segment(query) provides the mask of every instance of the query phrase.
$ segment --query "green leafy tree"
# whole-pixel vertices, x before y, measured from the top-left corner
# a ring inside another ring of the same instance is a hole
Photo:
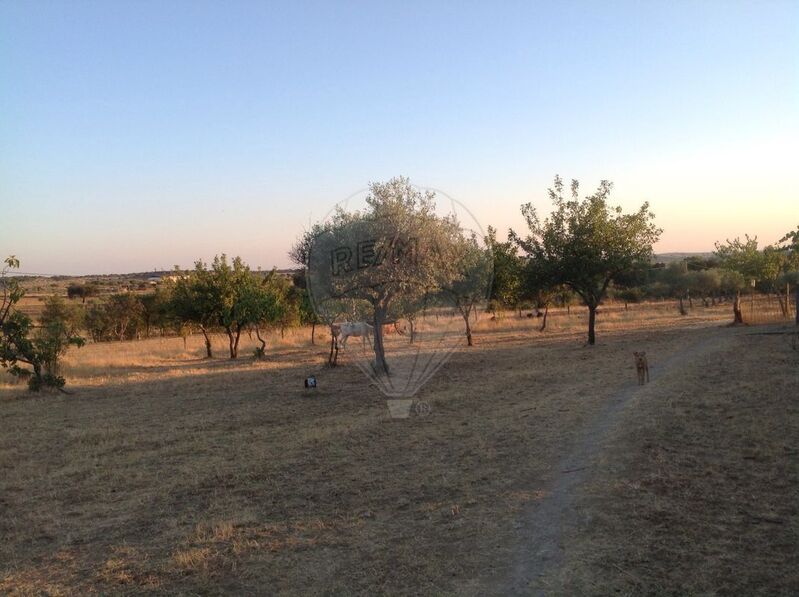
[[[454,274],[447,269],[441,269],[444,276],[438,283],[444,295],[457,310],[464,320],[467,343],[469,347],[473,346],[473,340],[470,319],[476,306],[488,298],[487,293],[491,285],[493,266],[493,259],[490,251],[480,246],[475,236],[467,237],[460,235],[454,235],[449,239],[447,260],[454,265]]]
[[[5,266],[0,272],[0,287],[2,287],[3,297],[0,303],[0,364],[14,376],[28,378],[29,390],[37,391],[48,387],[64,391],[65,379],[59,373],[59,360],[70,346],[82,346],[85,340],[76,334],[80,324],[78,313],[66,306],[57,296],[47,300],[38,329],[33,325],[33,321],[24,313],[14,310],[14,306],[23,296],[24,292],[16,281],[6,279],[6,271],[19,268],[19,261],[13,256],[5,259]]]
[[[100,342],[110,340],[112,336],[113,324],[105,305],[101,304],[95,304],[89,306],[86,311],[84,319],[86,331],[94,342]]]
[[[293,276],[292,280],[297,303],[299,321],[300,325],[311,327],[311,344],[315,346],[315,336],[316,326],[324,322],[319,317],[314,309],[307,283],[306,276],[306,272],[304,269]],[[297,263],[300,265],[306,265],[302,263]]]
[[[145,338],[149,338],[153,327],[163,330],[171,325],[171,314],[169,306],[171,301],[172,287],[169,283],[158,287],[153,292],[137,296],[141,305],[140,317],[143,328],[143,334]]]
[[[92,284],[70,283],[67,288],[67,297],[70,299],[80,298],[85,305],[86,299],[97,295],[97,287]]]
[[[758,242],[756,237],[752,238],[745,234],[745,241],[738,238],[721,243],[715,243],[715,253],[723,269],[739,274],[742,284],[736,284],[733,306],[733,325],[744,324],[741,307],[741,290],[747,285],[762,279],[769,274],[770,267],[764,254],[758,248]]]
[[[207,358],[213,358],[213,352],[210,334],[218,321],[218,311],[221,300],[212,275],[204,262],[198,260],[193,271],[185,274],[176,268],[176,272],[179,277],[173,289],[170,300],[170,311],[181,324],[183,329],[192,324],[197,326],[203,334]]]
[[[650,278],[652,268],[650,263],[646,262],[637,262],[631,269],[616,276],[612,284],[612,290],[614,299],[622,300],[625,304],[625,310],[628,309],[628,303],[640,303],[645,298],[645,288]]]
[[[264,358],[266,354],[266,341],[261,335],[261,327],[278,325],[282,328],[286,323],[287,319],[285,314],[296,302],[294,295],[297,291],[289,281],[279,276],[273,270],[261,281],[247,286],[240,299],[243,306],[242,311],[247,311],[247,316],[260,344],[255,351],[256,358]]]
[[[229,355],[231,359],[237,359],[241,332],[263,320],[264,285],[250,270],[248,266],[237,256],[229,263],[226,254],[215,257],[210,267],[201,261],[196,261],[194,270],[176,282],[171,299],[173,313],[182,321],[196,324],[201,330],[205,338],[207,357],[213,357],[209,333],[214,328],[222,328],[228,337]]]
[[[490,299],[493,303],[506,308],[516,309],[521,301],[523,281],[523,264],[517,253],[517,246],[511,241],[498,242],[496,230],[489,226],[487,230],[486,244],[489,249],[493,259],[493,274],[490,292]]]
[[[259,312],[255,307],[256,303],[250,299],[254,295],[258,295],[258,282],[252,274],[248,266],[237,256],[229,265],[226,254],[214,258],[211,268],[211,282],[215,290],[215,295],[219,301],[215,309],[219,324],[225,331],[228,337],[230,359],[238,358],[238,347],[242,331],[258,320]]]
[[[134,339],[143,327],[144,315],[145,311],[139,296],[129,292],[122,292],[110,296],[104,305],[107,315],[112,327],[111,334],[119,341]]]
[[[314,239],[325,232],[324,227],[318,224],[301,234],[290,250],[288,255],[295,264],[303,267],[302,271],[293,277],[295,287],[301,290],[301,295],[299,307],[300,318],[302,325],[311,325],[311,343],[315,345],[315,338],[316,326],[322,324],[332,325],[334,317],[326,317],[322,310],[317,312],[312,300],[307,278],[310,252],[313,245]],[[333,348],[334,340],[331,335],[331,356]]]
[[[707,306],[709,301],[715,304],[716,297],[721,288],[721,281],[722,277],[719,269],[705,269],[692,272],[692,287],[702,299],[704,305]]]
[[[652,247],[662,231],[654,225],[648,203],[644,203],[636,213],[624,214],[621,208],[607,205],[613,184],[603,180],[594,194],[580,200],[578,195],[579,185],[576,180],[572,180],[570,197],[565,197],[562,179],[556,176],[553,187],[548,192],[555,209],[543,223],[531,203],[521,207],[528,229],[527,235],[523,236],[511,231],[511,238],[546,274],[554,283],[566,285],[579,295],[589,310],[588,331],[588,345],[594,345],[596,311],[614,277],[633,268],[637,262],[652,260]]]
[[[384,183],[372,183],[366,201],[366,209],[356,212],[338,210],[324,227],[316,227],[310,244],[298,243],[297,259],[305,259],[313,273],[315,286],[326,289],[326,297],[314,297],[317,313],[342,314],[341,306],[348,306],[351,316],[364,318],[374,325],[374,371],[379,375],[390,373],[385,356],[383,325],[397,316],[396,306],[415,302],[426,294],[432,296],[447,281],[455,279],[457,273],[455,260],[448,260],[446,256],[451,240],[461,234],[461,228],[453,216],[437,216],[435,209],[435,193],[418,191],[407,178],[399,177]],[[330,266],[331,254],[343,259]],[[359,255],[362,262],[354,264],[353,258]],[[309,245],[313,248],[303,256],[303,252]]]
[[[523,283],[521,289],[520,297],[529,300],[538,313],[543,309],[544,313],[539,331],[545,331],[547,323],[549,306],[558,294],[562,286],[552,275],[552,271],[545,262],[528,259],[523,268]]]

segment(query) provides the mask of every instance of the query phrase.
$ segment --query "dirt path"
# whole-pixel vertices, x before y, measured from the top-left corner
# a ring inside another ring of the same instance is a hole
[[[575,506],[575,497],[580,485],[584,483],[591,471],[592,464],[602,449],[603,443],[609,439],[625,408],[643,387],[633,383],[620,387],[593,422],[584,432],[581,440],[558,464],[554,471],[556,477],[546,489],[544,499],[530,506],[517,523],[518,533],[515,561],[511,564],[509,577],[504,587],[497,587],[496,594],[509,595],[542,595],[557,592],[557,588],[548,585],[548,579],[553,578],[563,563],[563,539],[579,528],[585,517]],[[686,366],[699,354],[720,350],[736,332],[730,329],[708,330],[708,335],[659,363],[650,366],[651,384],[656,384],[663,375],[676,368]]]

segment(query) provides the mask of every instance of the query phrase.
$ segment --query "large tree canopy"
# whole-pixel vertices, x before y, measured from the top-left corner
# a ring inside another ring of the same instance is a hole
[[[296,244],[291,254],[296,261],[304,260],[308,268],[308,281],[314,305],[323,320],[332,321],[339,317],[352,320],[363,319],[374,324],[374,371],[379,375],[388,373],[382,330],[383,323],[408,315],[409,308],[431,308],[436,302],[443,304],[454,296],[464,305],[468,280],[479,281],[464,275],[464,268],[475,262],[469,255],[461,226],[453,214],[437,215],[434,193],[417,189],[407,178],[399,177],[380,183],[372,183],[365,199],[365,208],[357,211],[338,209],[328,221],[314,227],[312,236],[306,235]],[[491,280],[485,280],[485,291]],[[457,292],[452,286],[458,282]]]
[[[553,283],[566,285],[581,297],[589,309],[588,344],[595,344],[595,320],[596,308],[604,297],[611,282],[618,275],[633,268],[637,263],[651,260],[653,246],[662,231],[653,224],[654,217],[646,201],[636,213],[625,214],[620,207],[612,207],[607,203],[613,184],[603,179],[594,194],[579,200],[579,182],[572,180],[570,196],[564,196],[564,185],[560,177],[556,176],[549,195],[555,210],[543,222],[530,202],[521,207],[529,231],[523,236],[511,230],[510,236],[536,265],[536,272]]]

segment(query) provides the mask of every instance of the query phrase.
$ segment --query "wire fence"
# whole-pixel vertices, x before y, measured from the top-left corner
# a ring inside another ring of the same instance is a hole
[[[741,311],[744,322],[750,324],[756,324],[777,323],[795,320],[795,297],[792,292],[786,298],[785,294],[778,296],[774,294],[765,295],[761,294],[754,294],[741,296]]]

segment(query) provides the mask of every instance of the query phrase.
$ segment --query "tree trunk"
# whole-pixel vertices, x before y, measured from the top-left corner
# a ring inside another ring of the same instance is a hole
[[[383,338],[383,326],[386,319],[386,308],[381,306],[376,306],[374,313],[374,346],[375,360],[374,367],[375,371],[378,375],[383,374],[388,374],[389,370],[387,363],[385,359],[385,354]]]
[[[543,332],[546,328],[547,323],[548,311],[548,303],[545,307],[542,324],[539,331]]]
[[[471,307],[467,308],[465,307],[461,309],[461,313],[464,319],[465,323],[465,330],[467,341],[467,346],[472,347],[473,345],[472,333],[469,318],[470,320],[470,313]]]
[[[783,297],[780,291],[778,289],[775,293],[779,304],[782,316],[788,318],[788,303],[789,297],[786,291],[786,297],[785,295],[786,303],[783,302]]]
[[[328,365],[331,367],[337,367],[338,345],[337,336],[333,334],[331,329],[331,338],[330,351],[328,359]]]
[[[796,312],[795,321],[796,325],[799,326],[799,283],[796,284],[795,293],[795,308]]]
[[[257,340],[259,341],[261,345],[260,350],[261,357],[265,356],[265,350],[266,344],[265,340],[261,337],[258,324],[254,326],[254,327]]]
[[[415,328],[414,319],[409,319],[410,331],[410,343],[413,344],[415,340]]]
[[[205,326],[200,326],[201,331],[204,337],[207,355],[207,358],[213,358],[211,341],[207,330]]]
[[[692,309],[693,309],[693,303],[692,298],[689,291],[686,292],[686,293],[689,303],[689,308]]]
[[[226,332],[228,336],[229,340],[229,349],[230,359],[236,359],[235,352],[234,339],[234,335],[231,328],[226,327]]]
[[[35,362],[31,363],[33,368],[33,375],[28,381],[29,390],[35,387],[40,389],[43,385],[43,377],[41,369],[41,364]]]
[[[679,313],[684,316],[688,314],[687,313],[684,307],[683,298],[682,296],[679,296]]]
[[[315,345],[315,330],[316,324],[315,319],[312,323],[312,327],[311,340],[312,345]]]
[[[743,324],[743,319],[741,309],[741,294],[739,289],[736,293],[735,298],[733,304],[734,320],[733,324]]]
[[[237,358],[238,354],[239,343],[241,335],[242,325],[238,325],[236,330],[234,348],[234,352],[235,356],[232,358]]]
[[[596,313],[597,305],[588,304],[589,311],[588,330],[588,345],[595,345],[595,329]]]

